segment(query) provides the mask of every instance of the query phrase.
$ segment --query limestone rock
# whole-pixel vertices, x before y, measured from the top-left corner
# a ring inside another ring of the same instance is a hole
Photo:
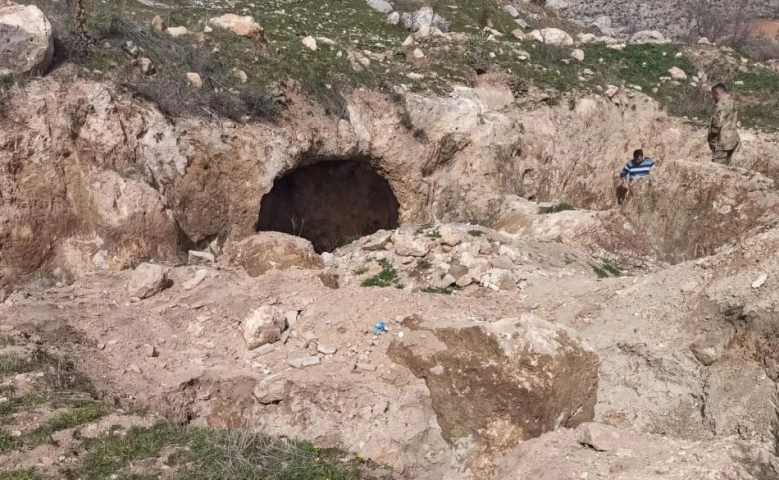
[[[192,290],[198,286],[204,281],[209,271],[205,269],[201,269],[196,271],[195,275],[190,279],[182,283],[182,287],[186,290]]]
[[[721,346],[718,338],[713,335],[707,335],[697,340],[690,345],[690,349],[694,356],[702,365],[707,366],[711,365],[719,359]]]
[[[214,255],[209,252],[202,251],[188,250],[188,265],[198,265],[211,264],[216,261]]]
[[[434,12],[432,8],[425,6],[416,12],[412,13],[407,12],[402,14],[401,19],[405,27],[412,32],[417,32],[424,28],[436,28],[443,32],[449,31],[449,23],[441,16]]]
[[[383,250],[389,241],[391,237],[391,233],[384,231],[379,231],[370,238],[362,247],[363,250],[370,251],[374,251]]]
[[[246,72],[240,69],[236,68],[235,67],[232,71],[234,77],[240,81],[243,84],[247,83],[248,79]]]
[[[174,38],[176,38],[189,34],[189,32],[187,28],[183,26],[179,26],[177,27],[171,27],[166,29],[165,32],[169,35]]]
[[[393,12],[394,8],[390,3],[385,0],[367,0],[367,5],[371,8],[379,12],[383,13],[387,13]]]
[[[151,25],[153,29],[159,32],[165,30],[166,26],[164,21],[159,15],[155,15],[151,22]]]
[[[311,366],[318,365],[320,362],[320,358],[315,356],[307,356],[305,357],[300,357],[296,358],[288,359],[287,363],[294,368],[298,369],[302,369]]]
[[[424,257],[430,250],[431,246],[429,241],[411,234],[393,233],[391,239],[397,255],[401,256]]]
[[[152,75],[157,71],[153,65],[151,60],[147,57],[143,57],[138,60],[138,64],[140,67],[142,72],[147,75]]]
[[[519,13],[517,9],[512,5],[504,5],[503,10],[513,18],[515,18],[519,17]]]
[[[278,403],[284,400],[285,396],[286,377],[282,374],[274,374],[276,375],[271,375],[257,383],[253,393],[258,402],[265,405]]]
[[[391,12],[387,17],[386,22],[391,25],[397,25],[399,24],[401,19],[400,14],[399,12]]]
[[[250,16],[240,16],[233,14],[226,14],[212,19],[208,23],[213,27],[222,28],[230,31],[237,35],[249,38],[262,38],[264,35],[264,29]]]
[[[668,72],[673,79],[675,80],[682,81],[687,79],[687,75],[683,70],[678,67],[672,67]]]
[[[664,36],[661,32],[653,30],[644,30],[636,33],[629,39],[633,43],[645,44],[646,43],[655,43],[657,44],[666,43],[666,40]]]
[[[620,436],[620,432],[615,428],[608,425],[597,423],[586,423],[579,426],[580,436],[580,443],[596,450],[604,452],[615,451],[623,447],[623,441]]]
[[[301,40],[304,46],[305,46],[310,50],[315,51],[318,49],[317,42],[315,38],[311,36],[306,36]]]
[[[160,265],[146,263],[142,263],[137,266],[132,275],[128,287],[128,292],[131,297],[135,297],[140,299],[144,299],[152,296],[168,287],[168,279],[164,267]]]
[[[576,39],[582,44],[587,44],[595,42],[597,36],[591,33],[580,33],[576,35]]]
[[[263,345],[275,342],[279,340],[284,329],[286,322],[282,311],[276,307],[272,306],[263,306],[256,310],[242,322],[242,330],[244,339],[249,350],[257,348]]]
[[[201,76],[197,73],[193,72],[186,73],[186,77],[190,85],[198,89],[202,88],[203,84]]]
[[[272,269],[285,270],[290,268],[315,269],[320,269],[324,267],[324,263],[321,257],[316,254],[311,243],[305,239],[277,232],[260,232],[236,243],[228,243],[225,249],[225,255],[234,263],[243,267],[251,277],[257,277]]]
[[[51,24],[40,9],[34,5],[26,6],[11,3],[0,7],[0,76],[7,74],[44,74],[51,64],[54,53],[54,38]]]
[[[530,38],[546,44],[555,45],[568,46],[573,45],[574,42],[572,37],[566,32],[557,28],[546,28],[538,30],[534,30],[529,34]]]
[[[518,441],[536,437],[560,427],[572,428],[593,418],[598,384],[598,356],[588,347],[583,346],[571,330],[529,315],[518,318],[507,318],[491,324],[474,320],[448,319],[425,320],[418,317],[408,317],[402,325],[410,330],[402,339],[394,339],[387,352],[393,361],[409,368],[417,377],[425,379],[444,439],[453,444],[470,436],[478,442],[485,431],[490,433],[490,437]],[[443,372],[431,376],[431,368],[443,366]],[[473,371],[481,371],[481,375],[472,375]]]
[[[579,49],[575,49],[571,52],[570,56],[574,59],[580,61],[584,61],[585,57],[585,53],[583,50]]]

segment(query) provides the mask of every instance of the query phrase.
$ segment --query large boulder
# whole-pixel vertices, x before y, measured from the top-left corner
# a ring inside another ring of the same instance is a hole
[[[277,232],[262,232],[251,236],[240,242],[228,244],[225,249],[225,255],[234,263],[243,267],[251,277],[257,277],[272,269],[283,270],[295,267],[305,269],[320,269],[324,267],[323,259],[315,252],[311,243],[305,239]]]
[[[167,287],[169,283],[164,267],[156,264],[142,263],[136,268],[131,277],[128,287],[128,292],[131,297],[142,299],[150,297],[161,291]]]
[[[250,16],[240,16],[233,14],[226,14],[221,16],[210,19],[209,24],[214,27],[230,30],[237,35],[249,38],[262,38],[264,34],[263,28]]]
[[[473,320],[447,319],[431,321],[410,317],[403,322],[412,331],[390,345],[388,353],[394,361],[409,368],[415,376],[424,379],[430,391],[431,399],[444,439],[452,445],[469,437],[483,445],[502,449],[561,427],[571,428],[593,419],[598,385],[598,355],[578,340],[572,331],[530,315],[524,315],[519,318],[508,318],[490,324]]]
[[[533,30],[528,36],[532,39],[546,44],[562,46],[570,46],[574,44],[573,38],[566,32],[557,28],[544,28],[539,30]]]
[[[38,7],[32,5],[27,6],[12,4],[0,7],[0,76],[11,74],[42,74],[47,71],[53,59],[54,49],[52,26],[48,20]]]

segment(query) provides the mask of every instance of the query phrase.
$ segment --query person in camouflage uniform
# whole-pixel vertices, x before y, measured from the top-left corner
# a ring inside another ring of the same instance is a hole
[[[728,93],[724,84],[720,83],[712,87],[712,94],[715,104],[708,133],[708,141],[712,154],[712,161],[726,165],[730,165],[733,154],[740,142],[737,127],[738,116],[733,98]]]

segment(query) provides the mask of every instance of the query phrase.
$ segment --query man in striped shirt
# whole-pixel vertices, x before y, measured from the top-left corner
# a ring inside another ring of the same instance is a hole
[[[635,180],[648,176],[654,165],[654,161],[650,157],[645,157],[642,150],[638,149],[633,152],[633,159],[627,163],[620,173],[620,178],[622,186],[627,189]]]

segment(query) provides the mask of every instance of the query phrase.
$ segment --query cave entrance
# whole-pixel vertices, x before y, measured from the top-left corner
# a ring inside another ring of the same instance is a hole
[[[370,234],[382,229],[393,229],[399,226],[399,204],[387,180],[371,167],[367,161],[355,159],[324,161],[297,168],[276,179],[270,192],[262,198],[256,231],[276,231],[306,238],[311,242],[318,253],[331,251],[359,237]]]

